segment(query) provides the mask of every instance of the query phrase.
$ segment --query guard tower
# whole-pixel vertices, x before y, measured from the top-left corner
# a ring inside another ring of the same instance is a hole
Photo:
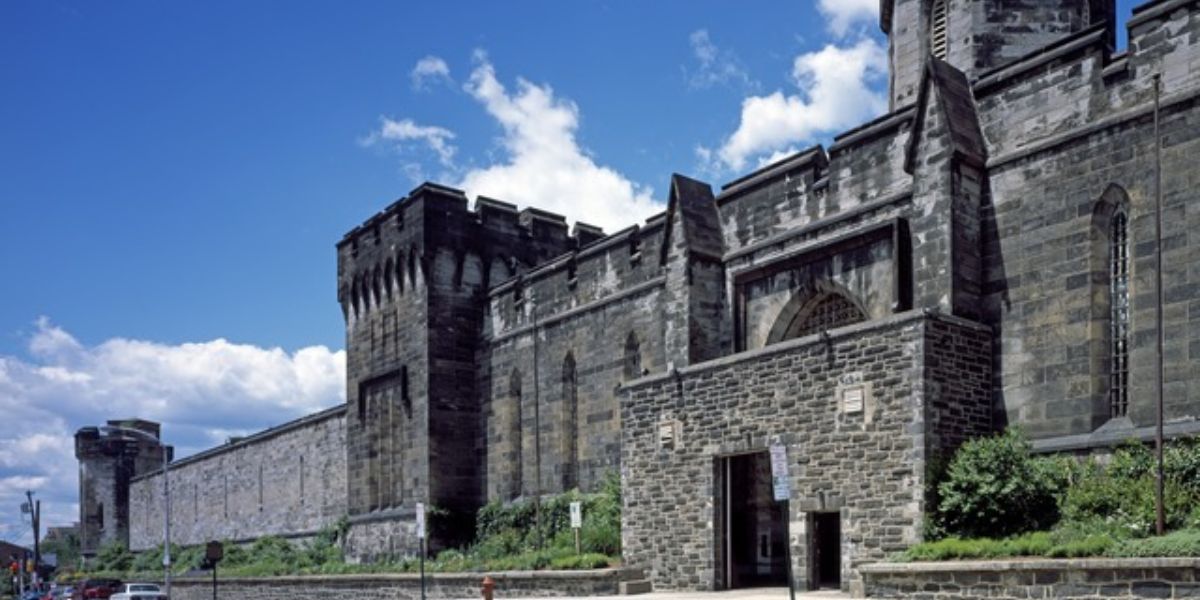
[[[121,429],[141,431],[152,436],[154,440],[160,440],[160,424],[140,419],[108,420],[111,431],[103,431],[97,427],[83,427],[75,434],[76,456],[79,461],[80,534],[81,552],[83,556],[94,556],[101,547],[116,541],[129,546],[129,492],[131,479],[145,473],[162,469],[162,443],[120,433]],[[168,458],[173,456],[172,449],[168,447]]]

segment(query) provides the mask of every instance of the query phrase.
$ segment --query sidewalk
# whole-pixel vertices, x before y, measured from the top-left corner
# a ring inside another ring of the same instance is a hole
[[[789,600],[789,595],[787,589],[783,587],[777,588],[753,588],[728,591],[706,592],[657,592],[628,596],[605,596],[615,600],[627,598],[631,600]],[[848,594],[834,590],[824,590],[809,592],[796,592],[796,600],[816,600],[821,599],[830,600],[851,598]],[[526,599],[520,598],[502,599],[497,600],[548,600],[546,599]],[[582,600],[577,598],[564,597],[555,600]]]

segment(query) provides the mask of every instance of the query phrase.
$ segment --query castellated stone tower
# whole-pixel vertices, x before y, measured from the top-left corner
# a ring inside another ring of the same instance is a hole
[[[81,550],[84,556],[92,556],[104,545],[115,542],[129,546],[129,500],[130,480],[137,476],[162,469],[162,445],[149,439],[114,431],[103,431],[97,427],[83,427],[75,434],[76,454],[80,470],[80,532]],[[150,435],[156,440],[160,438],[160,424],[138,419],[108,420],[108,426],[140,431]],[[168,458],[173,450],[168,447]]]
[[[1044,51],[1075,33],[1094,27],[1107,30],[1110,47],[1115,39],[1115,0],[881,0],[881,28],[889,36],[890,82],[890,99],[892,108],[897,109],[915,102],[923,65],[929,55],[942,59],[965,73],[973,81],[1032,53]]]
[[[598,228],[577,223],[572,237],[563,217],[531,208],[518,212],[515,206],[481,197],[471,212],[461,191],[426,183],[353,230],[338,243],[338,297],[346,322],[347,372],[347,480],[351,554],[367,558],[407,552],[416,547],[413,514],[417,501],[446,512],[431,520],[431,549],[471,536],[473,513],[484,500],[481,468],[485,443],[476,361],[489,288],[550,259],[603,236]]]

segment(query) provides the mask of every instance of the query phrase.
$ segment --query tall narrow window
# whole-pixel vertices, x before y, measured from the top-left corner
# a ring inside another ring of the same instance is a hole
[[[515,499],[523,494],[523,421],[521,378],[520,371],[514,369],[510,376],[509,395],[512,401],[510,431],[510,441],[512,448],[512,457],[513,473],[512,490],[510,496]]]
[[[626,339],[624,349],[623,374],[626,380],[634,379],[640,376],[642,371],[641,362],[640,343],[635,332],[630,331]]]
[[[948,51],[948,27],[947,4],[946,0],[935,0],[931,13],[931,25],[930,29],[931,51],[934,56],[945,61]]]
[[[562,393],[563,393],[561,434],[562,438],[562,488],[565,492],[578,486],[578,408],[576,366],[572,353],[568,353],[564,360],[562,375]]]
[[[1129,365],[1128,354],[1129,320],[1129,260],[1127,227],[1128,223],[1127,215],[1122,211],[1113,215],[1109,241],[1110,269],[1110,301],[1111,313],[1110,318],[1111,338],[1110,404],[1113,417],[1124,416],[1128,411],[1128,369]]]

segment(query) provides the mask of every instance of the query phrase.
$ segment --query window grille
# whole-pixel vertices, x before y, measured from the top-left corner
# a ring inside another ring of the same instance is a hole
[[[859,322],[865,320],[865,316],[859,308],[841,294],[831,293],[817,303],[801,321],[797,322],[789,333],[788,338],[800,337]]]
[[[1129,401],[1128,392],[1129,366],[1128,347],[1130,306],[1129,305],[1129,262],[1127,225],[1128,225],[1126,213],[1120,212],[1113,216],[1110,236],[1110,308],[1111,346],[1110,403],[1113,417],[1127,415]]]
[[[937,58],[945,60],[948,52],[948,24],[947,5],[946,0],[936,0],[933,6],[931,16],[931,52]]]

